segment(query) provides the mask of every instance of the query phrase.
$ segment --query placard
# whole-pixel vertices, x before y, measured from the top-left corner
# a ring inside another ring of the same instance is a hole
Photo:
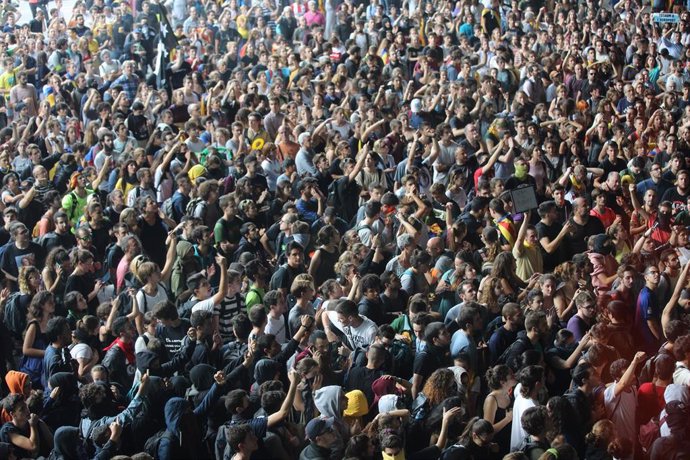
[[[659,23],[680,23],[680,15],[673,13],[654,13],[652,16],[654,22]]]
[[[513,204],[513,213],[521,213],[538,208],[538,204],[535,187],[530,185],[528,186],[519,187],[510,191]]]

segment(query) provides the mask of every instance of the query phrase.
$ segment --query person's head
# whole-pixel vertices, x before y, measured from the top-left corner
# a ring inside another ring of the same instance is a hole
[[[489,368],[486,373],[486,379],[490,389],[492,390],[496,390],[512,388],[516,383],[515,375],[511,369],[506,365],[496,365],[496,366]]]
[[[686,363],[686,364],[690,362],[690,335],[684,335],[677,338],[673,346],[673,352],[676,360]]]
[[[17,426],[24,427],[28,424],[30,413],[25,399],[22,394],[9,394],[3,401],[3,408],[12,418],[14,422]]]
[[[494,429],[491,423],[479,417],[475,417],[469,420],[463,433],[461,434],[460,439],[464,446],[468,446],[472,444],[481,447],[487,446],[492,441],[494,434]]]
[[[520,419],[521,424],[524,431],[531,436],[543,437],[546,432],[549,415],[546,406],[534,406],[525,410]]]
[[[657,287],[660,281],[660,272],[658,268],[654,265],[650,265],[644,270],[644,275],[645,283],[648,287],[655,288]]]
[[[521,392],[523,397],[529,397],[540,389],[543,384],[544,376],[544,368],[540,366],[532,365],[522,368],[517,376],[517,380],[521,385]]]
[[[69,345],[71,342],[71,329],[65,317],[55,317],[48,321],[46,329],[46,338],[50,344],[58,344],[58,347],[63,347]]]
[[[456,320],[460,328],[469,334],[473,334],[482,329],[482,322],[481,313],[479,305],[474,302],[465,303]]]
[[[578,315],[585,319],[590,320],[594,318],[596,314],[596,301],[588,291],[581,291],[575,298],[575,304],[577,308]]]
[[[450,342],[451,336],[443,322],[431,322],[424,330],[424,339],[427,344],[442,348],[449,346]]]
[[[586,389],[586,392],[590,391],[595,381],[594,376],[594,370],[590,363],[580,363],[572,370],[571,374],[574,385],[582,389]]]
[[[286,251],[287,261],[288,265],[294,268],[301,266],[303,259],[304,249],[302,245],[295,241],[291,241],[291,242],[287,244]]]
[[[312,443],[323,448],[330,449],[338,439],[338,435],[335,433],[333,425],[334,419],[330,417],[321,416],[313,419],[308,422],[305,428],[305,437]]]
[[[206,338],[212,335],[213,327],[213,313],[209,311],[203,310],[193,311],[190,317],[190,323],[192,327],[196,329],[197,338],[201,339]]]
[[[133,325],[130,320],[126,317],[119,317],[114,320],[112,326],[112,332],[114,336],[119,338],[126,343],[132,342],[136,331]]]
[[[250,425],[246,424],[234,424],[229,426],[226,432],[227,442],[228,446],[232,448],[234,452],[240,452],[248,456],[249,456],[258,449],[258,439]]]
[[[545,335],[548,331],[548,324],[546,318],[546,314],[542,311],[534,311],[532,310],[527,313],[525,317],[525,329],[530,336],[532,334],[538,337]]]

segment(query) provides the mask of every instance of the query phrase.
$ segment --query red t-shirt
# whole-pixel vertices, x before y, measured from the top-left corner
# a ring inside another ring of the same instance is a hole
[[[638,406],[637,413],[638,423],[643,424],[648,422],[653,417],[659,415],[661,411],[665,406],[664,394],[666,387],[657,386],[653,383],[649,382],[641,385],[638,391]]]

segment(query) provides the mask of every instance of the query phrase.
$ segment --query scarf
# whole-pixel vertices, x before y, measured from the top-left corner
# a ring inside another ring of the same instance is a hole
[[[116,338],[108,347],[104,348],[105,353],[115,346],[118,346],[124,353],[127,360],[128,364],[134,365],[136,360],[134,350],[134,343],[127,343],[123,342],[120,338]]]

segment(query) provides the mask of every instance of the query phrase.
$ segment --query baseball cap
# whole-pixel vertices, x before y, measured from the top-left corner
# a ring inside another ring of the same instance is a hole
[[[307,438],[312,441],[315,441],[316,437],[320,436],[326,433],[332,429],[334,421],[332,417],[327,417],[321,416],[321,417],[313,419],[306,424],[305,433]]]

